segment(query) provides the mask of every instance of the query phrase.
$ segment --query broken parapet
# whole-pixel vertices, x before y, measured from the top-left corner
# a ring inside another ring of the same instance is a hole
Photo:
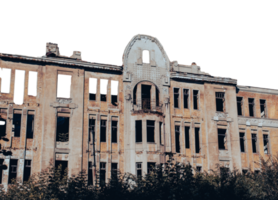
[[[71,57],[71,58],[75,58],[76,59],[81,60],[81,52],[79,51],[74,51],[72,56]]]
[[[46,46],[46,56],[49,57],[53,57],[60,56],[60,54],[58,44],[52,43],[47,43]]]

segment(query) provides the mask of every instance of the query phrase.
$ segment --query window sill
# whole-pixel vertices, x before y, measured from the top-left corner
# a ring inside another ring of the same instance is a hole
[[[147,142],[147,144],[157,144],[154,142]]]

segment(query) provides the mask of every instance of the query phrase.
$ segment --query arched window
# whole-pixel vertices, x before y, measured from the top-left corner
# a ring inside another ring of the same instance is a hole
[[[143,64],[144,63],[150,63],[150,54],[148,50],[143,50],[142,55]]]

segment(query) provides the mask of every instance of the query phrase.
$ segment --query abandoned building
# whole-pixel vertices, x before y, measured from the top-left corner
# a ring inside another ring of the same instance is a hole
[[[198,171],[207,171],[220,165],[222,169],[255,170],[260,171],[260,165],[256,163],[262,157],[266,159],[277,153],[278,136],[278,90],[237,85],[237,80],[229,78],[216,77],[201,71],[200,67],[194,63],[190,65],[183,65],[170,61],[162,45],[156,38],[145,35],[135,35],[124,49],[122,66],[88,62],[81,60],[81,52],[74,51],[72,56],[68,57],[60,55],[58,44],[48,43],[46,47],[46,55],[41,57],[33,57],[0,53],[0,122],[1,144],[0,165],[5,166],[1,168],[0,183],[6,187],[14,177],[21,181],[25,181],[33,174],[44,170],[51,164],[56,166],[62,164],[63,171],[66,167],[70,176],[84,170],[88,173],[89,184],[93,184],[96,177],[95,170],[99,171],[101,184],[109,181],[118,170],[122,173],[129,172],[137,176],[142,176],[152,170],[152,165],[165,163],[170,157],[181,163],[190,163]]]

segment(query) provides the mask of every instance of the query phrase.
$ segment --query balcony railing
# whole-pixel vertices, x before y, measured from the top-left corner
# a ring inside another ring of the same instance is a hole
[[[164,104],[160,103],[159,102],[159,106],[157,106],[157,101],[152,101],[148,98],[145,98],[141,99],[141,101],[142,104],[138,103],[135,105],[133,105],[133,111],[137,111],[138,113],[138,111],[149,112],[157,112],[162,113],[162,105]]]

